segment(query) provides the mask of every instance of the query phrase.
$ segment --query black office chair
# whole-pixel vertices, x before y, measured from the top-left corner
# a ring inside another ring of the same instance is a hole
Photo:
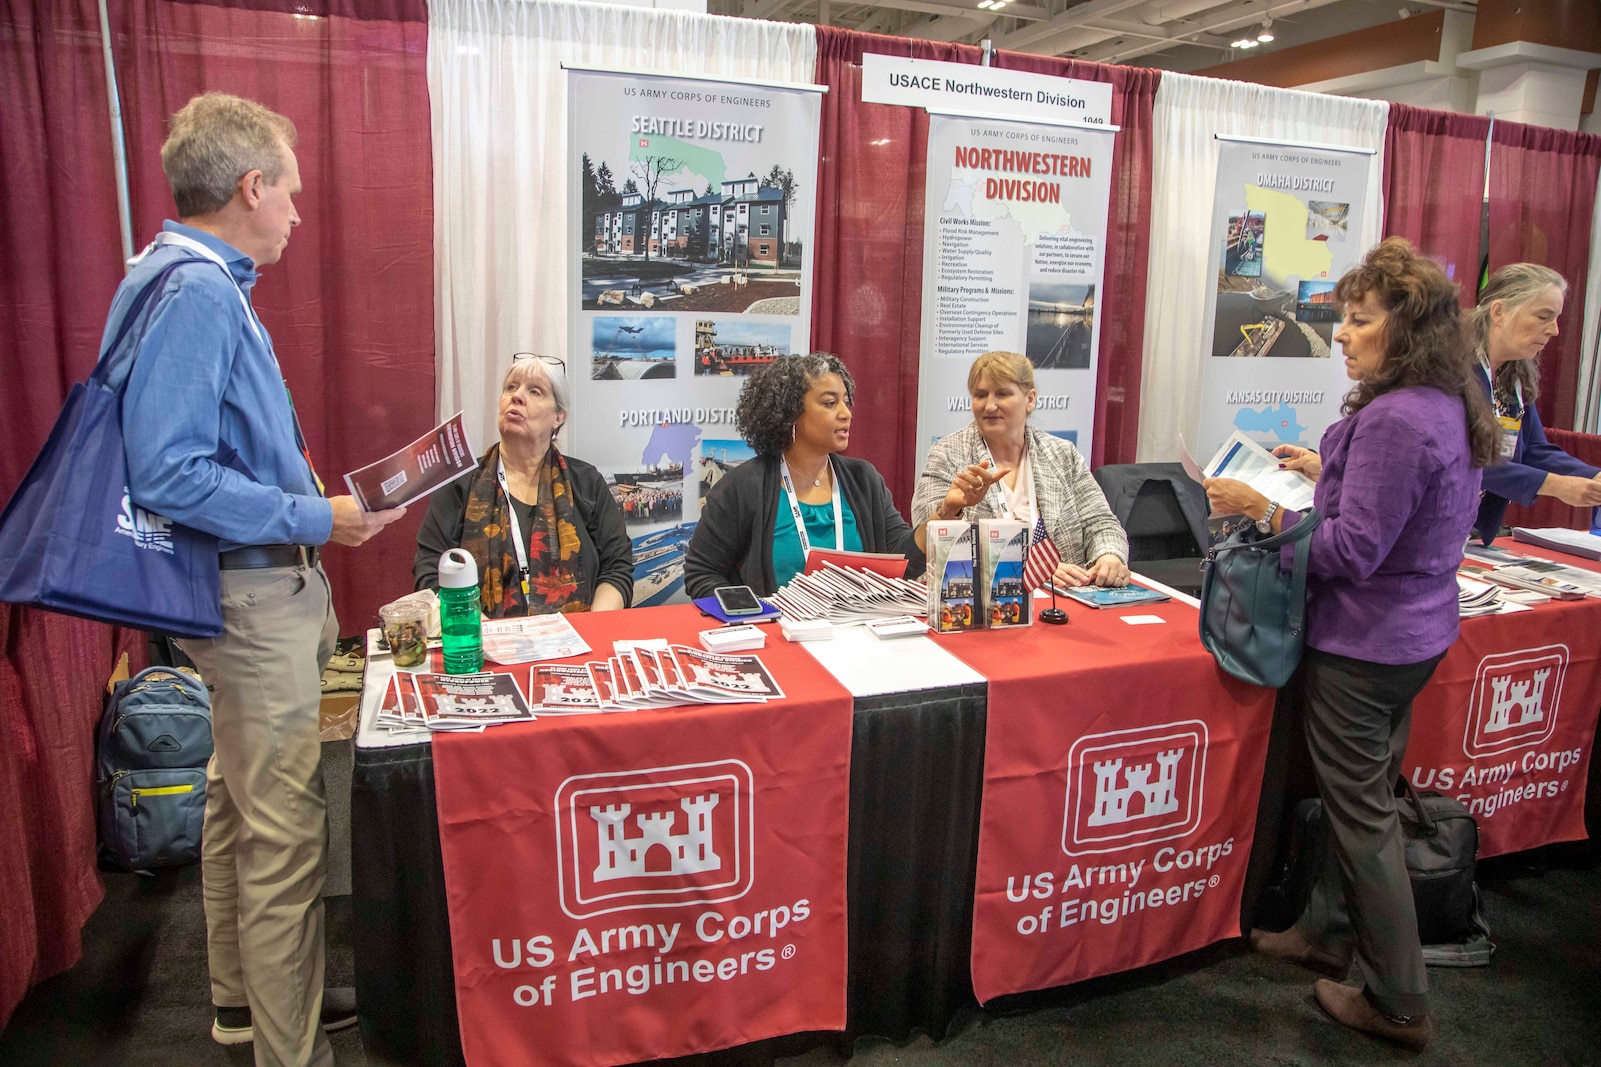
[[[1130,569],[1181,592],[1198,597],[1201,583],[1200,565],[1207,539],[1206,526],[1207,503],[1203,489],[1188,477],[1179,463],[1106,464],[1092,473],[1129,537]]]

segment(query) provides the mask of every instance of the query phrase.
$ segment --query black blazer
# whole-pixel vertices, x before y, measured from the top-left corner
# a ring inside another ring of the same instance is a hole
[[[620,509],[597,467],[566,455],[580,542],[577,598],[590,605],[599,582],[609,583],[621,591],[625,607],[631,605],[633,586],[632,546]],[[469,484],[476,475],[462,477],[433,494],[417,538],[417,550],[414,560],[414,589],[438,588],[438,561],[444,551],[460,546]]]
[[[718,482],[707,497],[687,551],[685,563],[685,588],[691,598],[708,597],[719,586],[748,585],[759,595],[769,595],[777,590],[773,559],[773,536],[782,489],[778,457],[757,457],[741,464]],[[917,548],[913,531],[895,507],[884,480],[869,462],[836,454],[833,458],[843,497],[853,511],[865,551],[881,553],[899,552],[908,556],[908,574],[919,575],[925,566],[924,553]]]

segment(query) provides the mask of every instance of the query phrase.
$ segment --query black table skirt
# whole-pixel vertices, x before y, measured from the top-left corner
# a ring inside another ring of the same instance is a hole
[[[825,1041],[845,1050],[856,1037],[871,1034],[902,1040],[920,1030],[941,1038],[958,1009],[973,1002],[969,963],[986,714],[986,686],[971,685],[859,699],[855,705],[851,765],[848,869],[849,975],[846,1034],[793,1035],[681,1061],[722,1066],[765,1064]],[[364,1048],[403,1064],[446,1065],[463,1063],[455,1004],[451,943],[436,810],[431,746],[424,744],[387,749],[357,749],[352,789],[354,941],[357,989]]]

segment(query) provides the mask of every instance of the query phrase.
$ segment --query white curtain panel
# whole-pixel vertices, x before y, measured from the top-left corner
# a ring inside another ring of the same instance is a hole
[[[816,71],[816,39],[811,26],[598,4],[504,0],[429,0],[428,78],[432,108],[436,285],[437,409],[442,418],[463,410],[472,441],[480,451],[496,439],[495,414],[500,383],[513,352],[530,351],[565,357],[567,351],[568,181],[577,164],[568,158],[566,75],[561,64],[812,83]]]
[[[1209,246],[1218,152],[1217,133],[1374,150],[1360,238],[1364,248],[1378,241],[1382,220],[1381,157],[1389,104],[1164,72],[1154,105],[1152,205],[1138,456],[1140,462],[1176,461],[1179,435],[1196,441],[1207,330],[1205,315],[1208,288],[1216,281],[1208,276]]]
[[[1601,184],[1598,184],[1596,208],[1594,213],[1584,310],[1576,413],[1574,427],[1578,431],[1593,434],[1601,433]],[[1572,300],[1577,294],[1570,294]]]

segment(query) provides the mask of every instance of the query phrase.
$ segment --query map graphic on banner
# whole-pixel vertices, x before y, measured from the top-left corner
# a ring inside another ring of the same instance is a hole
[[[1100,330],[1096,307],[1102,280],[1114,133],[1108,130],[936,115],[930,121],[925,218],[924,287],[920,372],[917,459],[919,468],[929,444],[972,420],[965,376],[973,359],[987,351],[1004,350],[1026,354],[1035,370],[1038,399],[1032,423],[1071,442],[1088,455],[1094,415],[1093,396]]]
[[[774,360],[809,350],[820,94],[808,87],[784,88],[652,75],[569,70],[570,157],[576,194],[571,197],[568,377],[575,407],[562,447],[600,468],[622,510],[635,553],[635,607],[683,599],[683,558],[704,494],[694,482],[709,464],[703,441],[736,438],[734,411],[745,376]]]
[[[1212,224],[1211,263],[1215,287],[1209,295],[1211,334],[1203,377],[1199,445],[1213,450],[1236,428],[1268,449],[1283,443],[1316,446],[1323,430],[1338,417],[1339,405],[1350,385],[1334,335],[1341,313],[1332,293],[1339,277],[1363,255],[1360,238],[1371,156],[1365,152],[1221,139]]]

